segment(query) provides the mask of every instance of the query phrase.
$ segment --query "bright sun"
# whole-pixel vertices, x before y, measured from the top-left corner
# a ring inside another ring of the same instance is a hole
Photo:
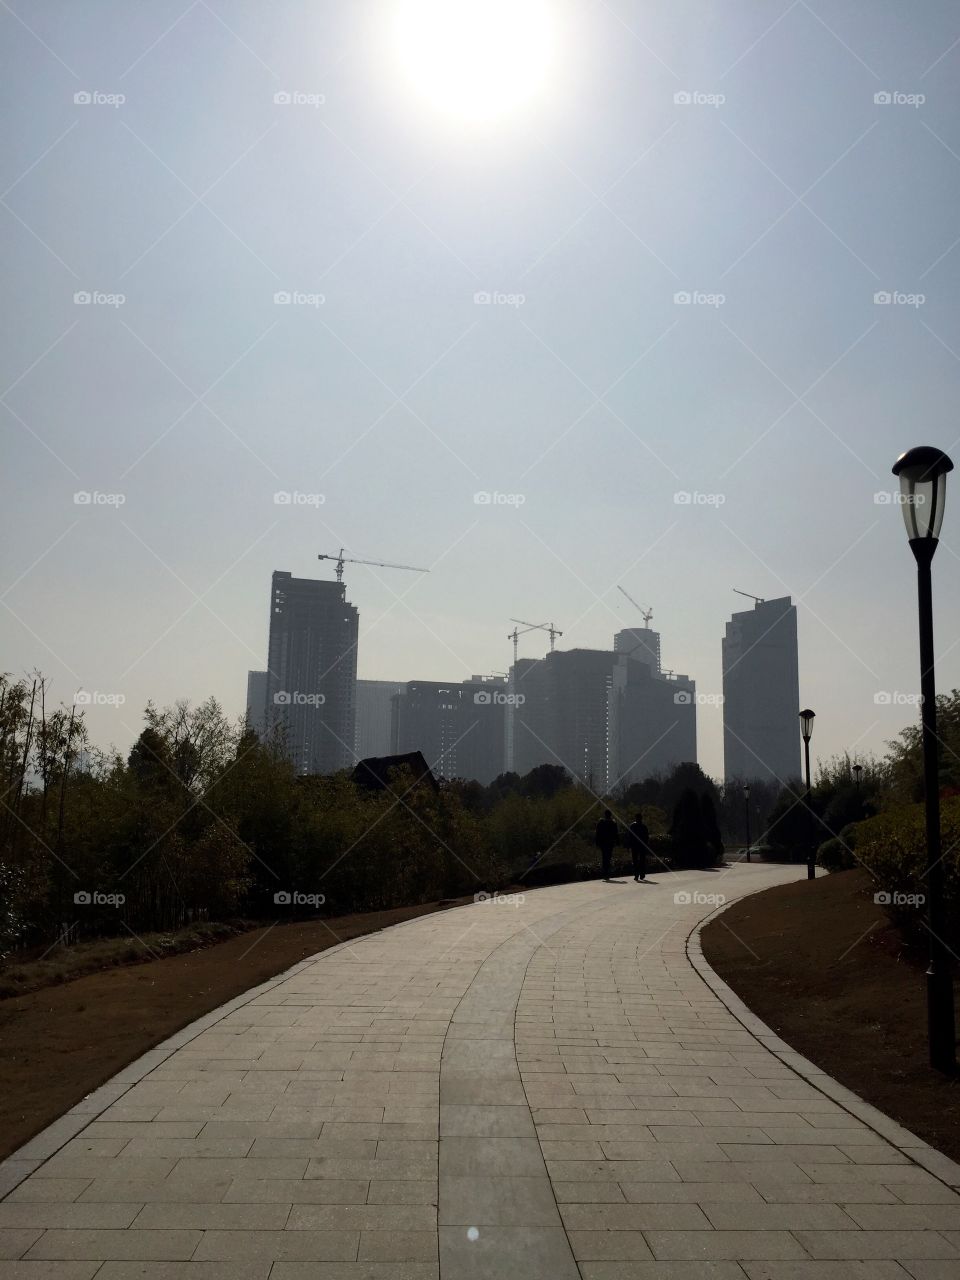
[[[503,117],[536,97],[547,78],[555,53],[555,25],[548,0],[398,0],[394,31],[396,55],[414,90],[442,114],[478,123]]]

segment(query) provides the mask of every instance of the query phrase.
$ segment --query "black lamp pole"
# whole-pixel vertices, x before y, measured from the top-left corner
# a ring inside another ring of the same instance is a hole
[[[904,452],[892,470],[901,480],[901,501],[910,544],[918,569],[918,596],[922,741],[927,853],[926,879],[929,946],[927,989],[929,1061],[933,1068],[950,1074],[956,1071],[956,1042],[953,982],[949,951],[944,940],[945,924],[941,846],[931,567],[942,522],[946,475],[954,466],[947,455],[927,445]]]
[[[805,804],[807,816],[807,835],[808,839],[807,862],[807,878],[812,881],[815,877],[815,839],[811,796],[810,751],[809,747],[815,713],[809,709],[800,711],[801,731],[804,744],[805,766]]]
[[[745,807],[746,837],[746,859],[749,863],[751,859],[751,843],[749,806],[750,790],[749,785],[744,785],[743,792]]]

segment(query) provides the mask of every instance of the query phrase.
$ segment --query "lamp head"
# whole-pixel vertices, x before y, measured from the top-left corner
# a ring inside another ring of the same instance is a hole
[[[943,520],[947,474],[953,469],[953,463],[947,454],[933,446],[919,446],[907,451],[898,458],[892,469],[900,481],[900,502],[909,541],[938,539]]]

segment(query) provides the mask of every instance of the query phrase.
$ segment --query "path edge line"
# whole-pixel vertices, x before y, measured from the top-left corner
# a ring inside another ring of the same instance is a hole
[[[809,1084],[875,1132],[913,1163],[919,1165],[951,1190],[960,1193],[960,1166],[928,1143],[841,1084],[814,1063],[796,1051],[755,1014],[709,964],[703,953],[701,935],[703,928],[741,899],[734,899],[718,907],[693,927],[686,940],[686,955],[693,968],[725,1008],[759,1043]]]

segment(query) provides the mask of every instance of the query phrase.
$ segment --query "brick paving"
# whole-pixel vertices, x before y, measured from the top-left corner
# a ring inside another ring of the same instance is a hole
[[[687,958],[687,937],[720,891],[730,898],[796,878],[798,869],[739,865],[729,872],[673,874],[648,885],[591,883],[538,890],[521,903],[489,901],[416,920],[341,946],[207,1019],[175,1048],[107,1087],[108,1104],[87,1124],[85,1111],[65,1117],[63,1137],[41,1136],[7,1163],[7,1170],[34,1170],[0,1202],[0,1280],[446,1280],[960,1280],[960,1196],[944,1181],[794,1069],[728,1010]]]

